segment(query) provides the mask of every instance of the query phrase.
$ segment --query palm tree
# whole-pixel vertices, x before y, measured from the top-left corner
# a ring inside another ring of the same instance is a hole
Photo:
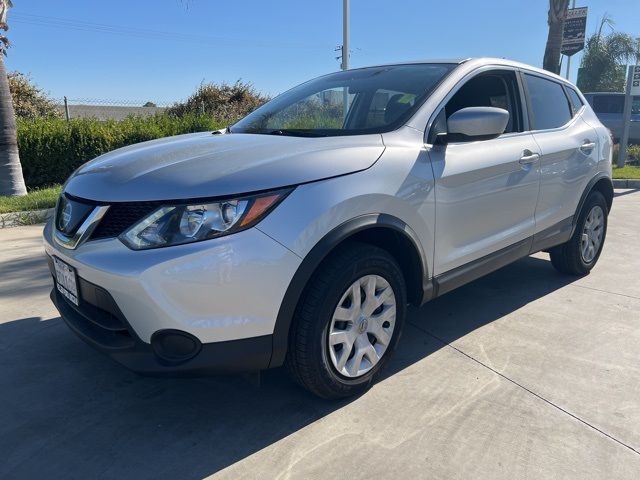
[[[587,39],[581,63],[581,69],[578,80],[578,87],[584,91],[600,91],[623,92],[626,78],[624,65],[628,62],[633,60],[640,61],[640,43],[630,35],[613,31],[614,21],[606,15],[602,18],[597,32]],[[604,27],[609,27],[611,32],[605,35],[603,31]]]
[[[24,181],[18,152],[16,124],[14,110],[4,63],[4,57],[9,44],[8,38],[0,34],[0,195],[23,195],[27,193]],[[0,0],[0,31],[9,29],[6,21],[8,9],[12,7],[11,0]]]
[[[560,73],[560,62],[561,48],[563,33],[563,27],[568,7],[568,0],[549,0],[548,21],[549,30],[548,35],[543,62],[543,68],[548,71],[558,74]]]

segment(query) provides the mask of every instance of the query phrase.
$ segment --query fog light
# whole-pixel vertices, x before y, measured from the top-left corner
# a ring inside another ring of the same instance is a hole
[[[165,363],[174,364],[182,363],[191,359],[199,353],[202,345],[198,339],[189,333],[177,330],[162,330],[154,333],[151,338],[151,346],[156,356]]]

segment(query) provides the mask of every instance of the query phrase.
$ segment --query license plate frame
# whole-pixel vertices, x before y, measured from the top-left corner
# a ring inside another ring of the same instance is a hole
[[[77,306],[79,305],[79,299],[77,275],[75,268],[65,262],[54,256],[51,259],[53,259],[55,274],[55,282],[57,290],[68,300],[72,303]]]

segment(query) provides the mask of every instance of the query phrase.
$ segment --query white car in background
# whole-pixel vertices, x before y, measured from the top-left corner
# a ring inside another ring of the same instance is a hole
[[[285,364],[297,382],[319,396],[333,398],[361,393],[372,384],[398,344],[408,304],[419,305],[533,252],[548,251],[558,271],[581,276],[592,270],[602,250],[612,198],[610,137],[578,90],[566,80],[533,67],[501,59],[472,59],[391,64],[338,72],[309,81],[282,94],[226,130],[178,136],[129,146],[99,157],[78,169],[65,184],[54,219],[44,229],[45,246],[55,283],[51,297],[70,328],[90,344],[131,369],[146,374],[196,374],[267,369]]]

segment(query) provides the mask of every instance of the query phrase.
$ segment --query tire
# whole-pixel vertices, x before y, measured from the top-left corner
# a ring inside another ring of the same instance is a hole
[[[297,383],[319,397],[332,399],[356,395],[364,392],[373,384],[396,347],[400,337],[406,314],[406,288],[403,275],[395,259],[383,249],[366,244],[350,243],[322,263],[307,285],[296,309],[289,336],[289,347],[285,363],[286,368]],[[380,302],[384,302],[368,316],[368,311]],[[333,342],[344,341],[330,346],[330,334]],[[391,303],[395,303],[395,318],[393,314]],[[373,295],[366,296],[368,291],[374,291]]]
[[[608,207],[604,197],[599,191],[591,191],[580,212],[574,233],[569,241],[550,250],[550,256],[552,264],[559,272],[567,274],[580,276],[588,274],[598,261],[605,241],[608,219]],[[584,250],[583,235],[588,235],[588,244],[592,247],[586,256]],[[599,243],[594,246],[592,234],[599,238]],[[593,219],[601,214],[601,220],[598,222]],[[596,228],[592,227],[597,224]]]

